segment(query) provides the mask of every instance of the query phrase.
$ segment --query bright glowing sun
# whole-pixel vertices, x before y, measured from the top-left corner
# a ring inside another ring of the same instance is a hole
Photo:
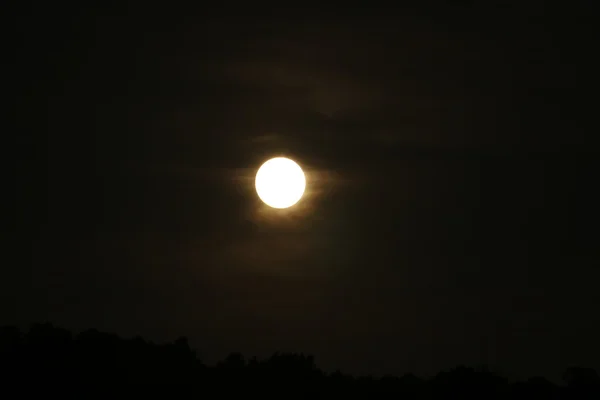
[[[271,207],[281,209],[287,208],[297,203],[301,198],[304,192],[306,185],[306,181],[305,176],[300,166],[295,162],[290,159],[282,157],[278,157],[266,161],[259,169],[256,175],[255,184],[256,190],[259,197],[264,203]]]

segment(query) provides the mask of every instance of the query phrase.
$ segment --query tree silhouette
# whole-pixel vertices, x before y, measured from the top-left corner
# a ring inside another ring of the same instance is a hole
[[[137,395],[141,395],[140,389],[163,385],[186,386],[186,395],[223,396],[235,393],[247,396],[256,394],[286,397],[358,396],[368,398],[432,399],[600,399],[600,378],[595,370],[582,367],[571,367],[566,370],[564,376],[565,386],[556,385],[541,377],[536,377],[512,384],[486,368],[461,366],[441,372],[429,379],[423,379],[408,373],[400,377],[386,376],[379,378],[370,376],[354,377],[337,370],[327,374],[317,368],[313,356],[300,353],[276,352],[266,359],[246,358],[241,352],[232,352],[222,361],[213,366],[204,365],[190,347],[186,337],[180,337],[169,343],[158,344],[136,337],[128,339],[91,329],[75,335],[49,323],[33,324],[25,334],[15,327],[0,327],[0,371],[3,382],[28,382],[43,386],[46,392],[70,393],[79,398],[89,397],[90,392],[76,388],[97,388],[135,386]]]

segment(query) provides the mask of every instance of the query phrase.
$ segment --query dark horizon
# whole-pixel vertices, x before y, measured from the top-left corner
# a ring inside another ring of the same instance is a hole
[[[533,376],[512,381],[486,365],[459,365],[439,371],[429,376],[419,376],[409,371],[401,375],[388,374],[380,376],[353,374],[338,369],[323,370],[313,355],[302,352],[274,351],[262,357],[232,351],[214,363],[206,363],[197,350],[190,346],[188,336],[180,336],[169,341],[155,342],[138,335],[129,338],[91,328],[78,332],[73,332],[48,322],[30,324],[27,330],[12,326],[0,326],[0,368],[6,381],[19,380],[24,372],[29,374],[28,379],[52,380],[56,386],[66,381],[88,384],[99,379],[106,385],[125,383],[184,384],[199,387],[214,383],[214,377],[230,385],[236,383],[254,383],[247,393],[265,383],[275,388],[280,380],[300,383],[311,389],[317,388],[326,389],[329,383],[343,390],[351,390],[365,384],[367,390],[402,392],[406,395],[429,394],[430,389],[437,388],[436,396],[457,395],[456,390],[466,391],[463,395],[492,396],[487,398],[530,398],[537,395],[569,398],[600,393],[600,377],[595,369],[579,366],[567,366],[556,383],[543,377]]]
[[[15,187],[7,187],[8,214],[16,221],[3,229],[7,251],[0,270],[0,325],[24,326],[34,321],[50,321],[76,332],[90,328],[162,342],[185,334],[209,364],[235,350],[262,358],[276,350],[313,354],[322,369],[338,368],[351,374],[427,376],[457,365],[486,365],[511,379],[541,375],[556,382],[566,367],[574,365],[600,369],[600,274],[599,149],[592,137],[597,133],[590,92],[592,19],[586,1],[555,9],[534,0],[502,4],[408,7],[401,10],[287,10],[226,13],[157,9],[61,8],[15,9],[10,57],[14,125],[7,130],[18,146],[8,154]],[[298,204],[281,212],[261,204],[253,187],[256,169],[269,158],[282,155],[295,159],[307,174],[307,191]]]

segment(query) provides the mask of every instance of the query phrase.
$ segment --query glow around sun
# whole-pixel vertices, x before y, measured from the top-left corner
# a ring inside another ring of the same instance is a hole
[[[258,170],[255,181],[255,185],[258,196],[264,203],[271,207],[281,209],[290,207],[297,203],[303,195],[306,185],[306,181],[305,176],[301,168],[297,163],[290,159],[282,157],[278,157],[266,161]]]

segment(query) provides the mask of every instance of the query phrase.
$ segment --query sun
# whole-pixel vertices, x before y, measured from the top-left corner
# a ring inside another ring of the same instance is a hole
[[[255,184],[256,190],[259,197],[264,203],[273,208],[282,209],[290,207],[297,203],[303,195],[306,185],[306,179],[303,171],[297,163],[290,159],[283,157],[277,157],[266,161],[258,170],[256,175]]]

